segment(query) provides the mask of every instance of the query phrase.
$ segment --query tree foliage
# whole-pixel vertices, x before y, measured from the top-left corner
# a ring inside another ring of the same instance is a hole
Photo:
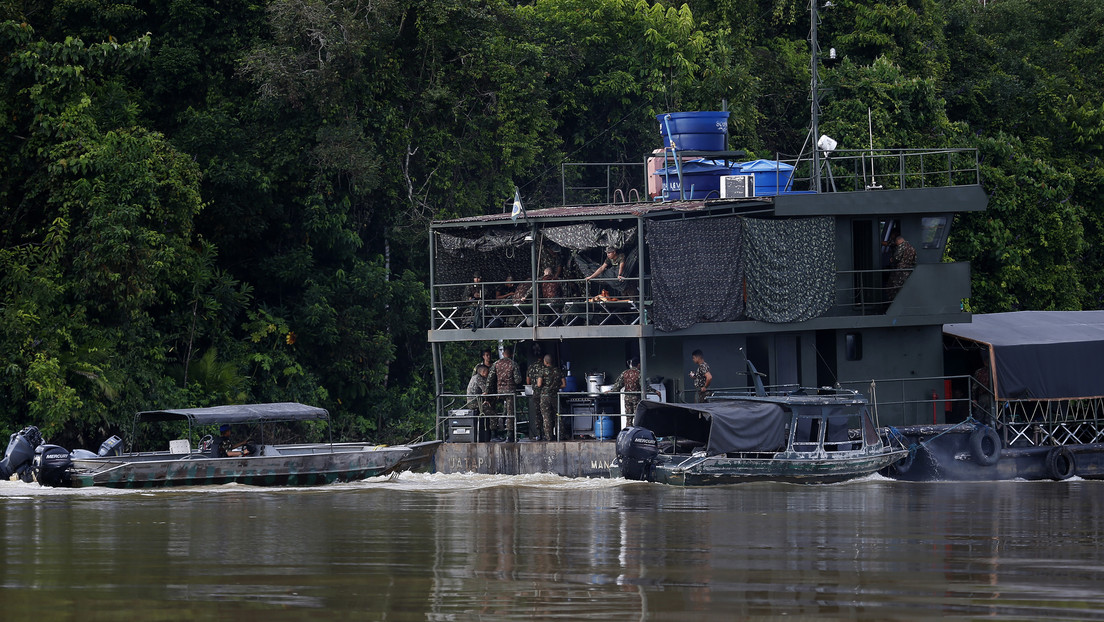
[[[729,106],[731,146],[760,154],[795,153],[806,139],[809,105],[808,13],[805,0],[693,0],[685,4],[639,0],[379,0],[368,2],[310,0],[119,2],[15,1],[0,5],[0,317],[0,420],[8,429],[35,422],[57,441],[88,446],[105,434],[123,431],[135,409],[248,401],[301,400],[330,408],[340,437],[411,438],[431,427],[432,373],[426,342],[427,224],[433,219],[498,211],[517,186],[528,206],[553,205],[559,196],[560,161],[637,161],[657,145],[655,113]],[[875,147],[978,147],[990,210],[958,218],[947,255],[974,263],[973,311],[1099,308],[1104,302],[1104,215],[1097,199],[1104,188],[1104,5],[1094,0],[1044,4],[1028,0],[837,0],[822,12],[821,46],[836,48],[841,60],[824,67],[823,129],[850,147],[867,145],[869,111]],[[466,350],[447,351],[452,367],[465,367]]]

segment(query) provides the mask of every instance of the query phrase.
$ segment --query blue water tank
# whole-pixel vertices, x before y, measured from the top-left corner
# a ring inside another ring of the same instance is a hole
[[[564,392],[578,392],[578,377],[571,375],[567,375],[565,378],[565,386],[563,389]]]
[[[681,163],[682,175],[681,187],[685,189],[685,194],[680,196],[680,181],[678,175],[678,169],[673,165],[663,169],[657,170],[654,174],[661,177],[662,189],[668,191],[670,200],[690,199],[719,198],[720,176],[731,174],[731,167],[700,160],[693,160]]]
[[[657,115],[664,149],[673,141],[677,150],[722,151],[726,149],[725,138],[727,132],[729,113],[720,111],[697,111],[666,113]],[[668,138],[668,126],[671,130]]]
[[[791,186],[795,167],[784,162],[760,159],[739,164],[733,167],[733,172],[743,174],[753,174],[755,178],[755,196],[774,196],[789,191]]]

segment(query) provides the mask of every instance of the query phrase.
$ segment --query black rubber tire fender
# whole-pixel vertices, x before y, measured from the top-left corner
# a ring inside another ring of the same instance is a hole
[[[969,438],[969,443],[972,459],[977,463],[983,466],[990,466],[996,464],[1000,459],[1002,451],[1002,445],[1000,437],[994,429],[988,426],[981,425],[977,427]],[[986,451],[986,441],[991,448],[991,451]]]
[[[1048,452],[1045,461],[1046,472],[1049,477],[1056,481],[1060,481],[1068,479],[1076,473],[1076,462],[1073,454],[1067,447],[1055,447]]]
[[[911,469],[915,461],[916,450],[912,448],[907,455],[900,460],[890,465],[890,473],[898,475],[904,475]]]

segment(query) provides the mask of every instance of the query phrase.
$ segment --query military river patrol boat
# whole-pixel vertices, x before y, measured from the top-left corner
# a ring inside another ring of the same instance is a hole
[[[137,413],[134,424],[184,422],[188,429],[187,438],[171,441],[168,451],[122,453],[122,441],[114,436],[102,445],[98,454],[84,450],[69,451],[56,445],[41,444],[41,436],[36,428],[27,428],[12,436],[4,459],[0,464],[0,475],[6,479],[15,474],[28,481],[34,479],[46,486],[138,488],[173,487],[235,483],[265,486],[305,486],[357,480],[389,473],[397,469],[411,468],[431,458],[437,442],[391,447],[362,443],[333,443],[277,444],[265,443],[265,425],[295,422],[329,422],[329,415],[325,409],[294,403],[274,403],[203,408],[157,410]],[[251,446],[251,456],[220,456],[215,438],[210,434],[202,436],[196,449],[191,448],[192,431],[215,428],[220,425],[254,424],[261,430],[260,442]]]
[[[717,485],[761,481],[777,481],[814,484],[844,481],[872,474],[908,456],[908,448],[884,443],[872,420],[866,399],[856,391],[808,388],[768,396],[765,392],[737,397],[725,397],[698,404],[641,403],[636,411],[635,425],[621,430],[617,440],[617,457],[610,468],[611,476],[685,486]],[[657,436],[672,439],[660,445]]]

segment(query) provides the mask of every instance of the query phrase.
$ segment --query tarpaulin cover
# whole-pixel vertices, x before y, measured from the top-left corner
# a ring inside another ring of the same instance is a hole
[[[1024,311],[1018,312],[974,315],[971,323],[948,324],[943,327],[944,333],[991,346],[994,362],[993,379],[997,396],[1001,399],[1068,399],[1104,396],[1104,311]]]
[[[700,322],[732,321],[740,318],[744,313],[743,292],[744,268],[740,217],[733,216],[720,218],[647,222],[647,242],[651,260],[653,299],[653,322],[658,331],[671,331],[686,328]]]
[[[202,408],[157,410],[138,413],[137,421],[160,421],[189,420],[195,425],[244,423],[253,422],[314,420],[328,420],[328,412],[324,409],[297,403],[268,403],[264,404],[230,405]]]
[[[745,240],[744,245],[747,288],[747,316],[752,319],[773,323],[798,322],[818,317],[830,310],[834,296],[835,234],[834,220],[829,217],[802,219],[773,220],[749,218],[744,221]]]
[[[786,426],[790,419],[789,414],[778,403],[749,400],[726,400],[699,404],[680,404],[645,401],[639,403],[633,424],[648,429],[658,436],[673,436],[706,443],[706,452],[712,456],[729,452],[780,451],[786,447]]]

